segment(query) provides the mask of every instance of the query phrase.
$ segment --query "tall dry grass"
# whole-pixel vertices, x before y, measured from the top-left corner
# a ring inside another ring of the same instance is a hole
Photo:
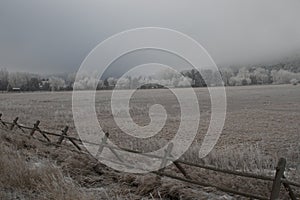
[[[94,196],[87,194],[69,177],[65,176],[60,168],[49,162],[44,160],[40,160],[37,162],[33,162],[27,157],[13,148],[1,143],[0,146],[0,186],[2,189],[2,197],[6,196],[5,195],[5,191],[13,191],[13,193],[17,193],[22,194],[28,197],[28,199],[61,199],[68,200],[95,199]],[[9,199],[10,197],[5,198]],[[15,195],[19,194],[12,194]]]

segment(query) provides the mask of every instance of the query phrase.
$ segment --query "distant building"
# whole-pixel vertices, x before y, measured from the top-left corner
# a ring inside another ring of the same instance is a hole
[[[161,89],[161,88],[165,89],[167,88],[159,84],[153,83],[149,83],[147,84],[142,85],[139,89]]]
[[[15,92],[20,92],[22,90],[19,88],[12,88],[12,91]]]

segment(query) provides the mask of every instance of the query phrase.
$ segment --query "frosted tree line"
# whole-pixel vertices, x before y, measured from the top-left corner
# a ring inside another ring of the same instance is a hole
[[[248,67],[249,68],[244,67],[236,69],[228,67],[226,68],[221,68],[219,72],[209,70],[202,70],[201,73],[196,70],[190,70],[182,71],[180,75],[171,70],[164,70],[150,76],[128,76],[119,78],[111,77],[106,78],[103,80],[98,80],[96,76],[84,75],[77,77],[79,81],[74,85],[76,73],[72,73],[67,75],[53,76],[47,76],[47,77],[35,74],[18,72],[9,73],[5,68],[0,68],[0,91],[12,91],[15,89],[22,91],[49,91],[72,90],[74,86],[77,89],[88,90],[96,87],[98,90],[107,89],[113,89],[117,85],[119,89],[134,89],[142,85],[147,85],[143,88],[161,88],[160,86],[180,88],[181,87],[196,87],[217,86],[223,84],[227,86],[257,85],[272,84],[298,84],[300,79],[300,72],[294,72],[280,68]],[[218,80],[218,73],[221,73],[222,81]]]
[[[265,69],[261,67],[256,67],[258,68],[250,68],[252,69],[243,68],[239,69],[237,73],[234,73],[231,69],[227,69],[222,73],[226,74],[226,79],[225,78],[223,74],[223,80],[226,80],[226,85],[232,86],[251,85],[255,85],[276,84],[296,84],[299,82],[300,78],[300,73],[296,73],[292,72],[282,69],[276,70],[277,69],[269,70]]]
[[[27,91],[44,91],[59,90],[68,88],[68,87],[64,78],[52,76],[45,78],[39,75],[35,74],[21,72],[17,72],[9,73],[6,68],[1,68],[0,71],[0,90],[3,91],[10,91],[14,90]]]

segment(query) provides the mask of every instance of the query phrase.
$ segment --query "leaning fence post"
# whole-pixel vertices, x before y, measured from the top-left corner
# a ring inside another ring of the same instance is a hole
[[[106,132],[104,137],[103,137],[100,146],[99,144],[99,148],[97,152],[96,157],[99,157],[103,151],[105,147],[109,148],[109,149],[115,156],[120,162],[124,163],[123,159],[122,159],[114,149],[109,146],[105,146],[107,145],[107,141],[109,137],[109,133],[107,132]]]
[[[174,164],[177,168],[184,176],[184,177],[188,179],[192,179],[181,165],[176,161],[175,160]]]
[[[72,138],[68,138],[68,139],[79,151],[83,150],[81,148]]]
[[[17,122],[19,118],[17,116],[13,121],[12,126],[11,124],[10,130],[14,130],[13,129],[17,123]]]
[[[38,121],[37,119],[36,123],[35,123],[33,128],[30,134],[30,136],[34,136],[32,135],[36,132],[35,131],[39,129],[38,127],[40,123],[39,119]]]
[[[282,158],[281,157],[277,165],[276,169],[276,173],[275,178],[273,182],[272,190],[270,200],[275,200],[279,199],[280,190],[281,184],[281,179],[283,178],[286,164],[286,159]]]
[[[1,118],[2,118],[2,113],[0,113],[0,120],[1,124],[7,128],[9,127],[3,122]]]
[[[47,136],[47,135],[42,132],[38,126],[39,126],[40,122],[41,121],[37,120],[36,123],[35,123],[33,128],[30,134],[32,137],[33,135],[35,132],[35,131],[39,131],[44,138],[49,142],[51,142],[51,141]]]
[[[100,156],[103,151],[106,144],[107,144],[108,136],[109,138],[109,134],[110,133],[106,132],[104,137],[102,138],[101,143],[99,146],[99,148],[97,152],[96,157]]]
[[[174,145],[173,143],[170,143],[165,151],[164,157],[162,158],[162,162],[160,168],[160,169],[164,169],[166,167],[168,160],[168,159],[171,155],[172,150]]]
[[[62,144],[62,143],[64,139],[67,134],[67,132],[69,128],[67,125],[64,129],[63,131],[62,129],[62,133],[57,143],[58,144]]]

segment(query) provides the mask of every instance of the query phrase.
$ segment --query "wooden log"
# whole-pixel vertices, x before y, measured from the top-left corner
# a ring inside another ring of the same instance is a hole
[[[279,198],[281,186],[281,179],[283,178],[286,165],[286,159],[282,158],[281,157],[276,168],[276,172],[275,179],[274,179],[272,188],[270,200],[278,200]]]
[[[123,159],[121,158],[115,150],[116,149],[109,148],[110,150],[115,156],[118,160],[124,163]]]
[[[268,176],[259,175],[251,173],[236,171],[224,169],[218,168],[213,166],[198,164],[195,163],[182,160],[177,160],[177,162],[182,164],[187,165],[198,168],[210,170],[217,172],[223,173],[225,174],[229,174],[242,177],[246,177],[256,179],[268,181],[274,181],[274,177]]]
[[[69,138],[68,138],[71,143],[80,151],[83,150],[81,148],[73,139]]]
[[[61,141],[62,142],[64,138],[67,138],[80,152],[82,150],[80,146],[70,137],[65,137],[67,136],[67,132],[69,128],[70,127],[66,126],[65,129],[64,129],[62,134],[59,140],[59,141],[61,145]]]
[[[175,160],[174,164],[177,168],[184,176],[184,177],[188,179],[192,179],[181,165],[176,161]]]
[[[43,133],[39,128],[38,130],[45,139],[49,142],[51,142],[51,141],[45,133]]]
[[[284,186],[286,190],[289,194],[290,198],[293,200],[297,200],[297,199],[292,189],[288,183],[283,183]],[[284,178],[285,178],[284,174],[283,177]]]
[[[300,188],[300,183],[294,182],[295,181],[291,181],[284,179],[283,178],[282,183],[286,183],[292,186],[294,186]]]
[[[25,130],[22,128],[23,127],[18,124],[15,125],[24,133],[26,133]]]
[[[206,182],[202,182],[194,180],[190,180],[182,177],[178,177],[174,175],[170,174],[168,174],[160,172],[154,171],[153,174],[157,174],[158,175],[168,177],[177,180],[192,184],[197,185],[204,187],[213,187],[217,189],[225,192],[234,194],[246,197],[248,197],[251,199],[268,200],[268,198],[261,196],[256,195],[252,193],[248,193],[242,192],[237,191],[237,190],[224,187],[213,184],[208,183]]]

